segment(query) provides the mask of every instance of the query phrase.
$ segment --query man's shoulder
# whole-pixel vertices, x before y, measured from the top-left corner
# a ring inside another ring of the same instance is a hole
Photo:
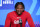
[[[14,14],[16,12],[14,11],[10,12],[9,11],[8,16],[10,14]]]
[[[25,14],[31,14],[29,12],[25,11]]]
[[[25,13],[30,13],[26,11],[25,11]]]
[[[29,12],[25,11],[25,15],[28,17],[32,16],[31,15]]]

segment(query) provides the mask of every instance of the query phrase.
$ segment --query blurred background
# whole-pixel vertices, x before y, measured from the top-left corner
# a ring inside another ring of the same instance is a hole
[[[35,27],[40,27],[40,0],[0,0],[0,27],[4,27],[7,14],[10,12],[15,11],[15,8],[14,7],[17,2],[23,2],[25,6],[25,11],[29,12],[31,15],[35,25]],[[26,22],[25,27],[30,27],[27,21]]]

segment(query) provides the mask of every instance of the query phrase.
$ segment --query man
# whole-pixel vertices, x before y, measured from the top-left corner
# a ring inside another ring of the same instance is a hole
[[[24,10],[25,8],[23,3],[21,2],[17,2],[15,5],[15,9],[16,11],[11,12],[7,14],[7,17],[5,23],[5,27],[21,27],[19,23],[20,23],[19,20],[20,18],[22,21],[22,27],[26,27],[25,26],[27,20],[30,27],[35,27],[34,22],[33,24],[33,20],[30,14],[31,13],[29,13]]]

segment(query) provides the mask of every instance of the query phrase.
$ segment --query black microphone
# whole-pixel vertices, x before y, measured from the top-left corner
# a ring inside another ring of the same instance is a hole
[[[22,19],[19,19],[19,21],[20,27],[22,27]]]

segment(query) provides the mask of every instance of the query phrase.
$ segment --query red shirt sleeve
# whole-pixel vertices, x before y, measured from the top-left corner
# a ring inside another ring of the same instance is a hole
[[[29,12],[27,15],[27,20],[30,27],[35,27],[33,20]]]
[[[8,14],[5,21],[5,26],[3,27],[10,27],[10,23],[11,21],[9,15],[10,14]]]

